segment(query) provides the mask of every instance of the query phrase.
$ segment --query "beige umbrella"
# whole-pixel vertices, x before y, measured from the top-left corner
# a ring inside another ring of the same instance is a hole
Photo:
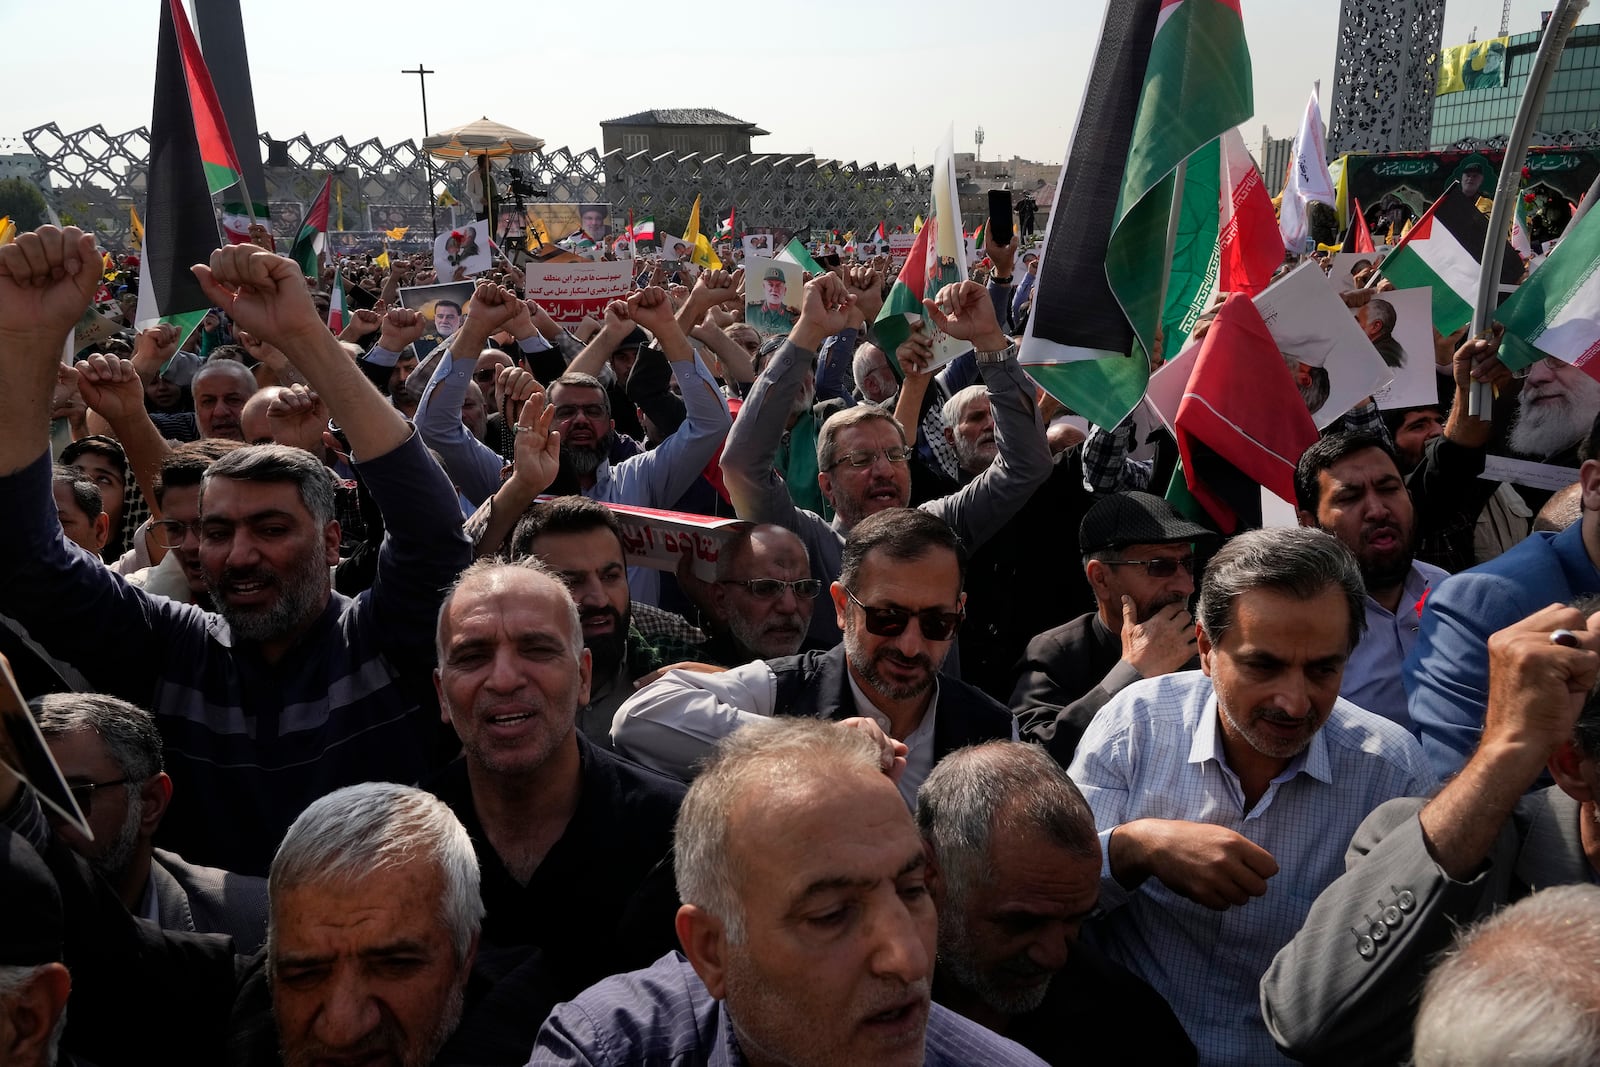
[[[454,160],[480,156],[495,158],[520,153],[539,151],[545,144],[544,140],[489,119],[485,117],[459,127],[426,137],[423,142],[423,149],[437,158]]]

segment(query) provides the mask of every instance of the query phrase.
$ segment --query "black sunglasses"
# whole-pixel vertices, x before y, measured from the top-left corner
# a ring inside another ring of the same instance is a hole
[[[797,599],[812,600],[820,593],[822,585],[820,580],[813,578],[807,578],[791,581],[767,578],[739,580],[723,580],[721,584],[744,586],[750,594],[758,599],[767,600],[781,597],[785,589],[792,589]]]
[[[1145,567],[1148,576],[1154,579],[1164,579],[1174,576],[1180,566],[1190,575],[1194,574],[1196,563],[1195,556],[1187,556],[1179,559],[1161,558],[1142,560],[1110,560],[1102,561],[1107,565],[1113,566],[1132,565]]]
[[[871,607],[861,602],[847,587],[845,591],[851,601],[863,611],[867,632],[878,636],[891,637],[903,634],[913,617],[917,620],[924,638],[933,641],[945,641],[953,637],[964,618],[964,612],[948,612],[930,608],[914,612],[901,608]]]
[[[95,791],[100,789],[129,784],[131,780],[127,776],[117,779],[103,782],[69,783],[68,789],[86,819],[91,815],[93,804],[93,798]]]

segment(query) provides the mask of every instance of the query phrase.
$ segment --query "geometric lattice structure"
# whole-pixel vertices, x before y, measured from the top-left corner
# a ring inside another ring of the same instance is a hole
[[[1429,147],[1437,62],[1445,4],[1443,0],[1342,0],[1327,148],[1330,157],[1352,152],[1422,151]]]
[[[932,169],[823,160],[808,156],[746,155],[735,156],[583,150],[562,147],[493,160],[494,185],[506,189],[514,165],[558,203],[610,202],[617,217],[653,215],[660,232],[681,232],[696,194],[703,196],[702,228],[711,233],[729,205],[736,205],[741,229],[779,229],[795,233],[811,227],[869,232],[881,221],[909,230],[915,215],[927,213]],[[350,144],[343,136],[316,143],[303,134],[276,144],[266,134],[261,137],[269,202],[308,204],[332,172],[349,228],[365,228],[370,208],[427,207],[445,189],[465,205],[469,167],[464,161],[438,161],[425,156],[413,139],[386,146],[375,138]],[[52,123],[24,132],[24,140],[38,158],[41,191],[66,221],[93,227],[108,246],[126,246],[129,203],[143,207],[149,137],[144,127],[113,136],[97,126],[67,134]]]

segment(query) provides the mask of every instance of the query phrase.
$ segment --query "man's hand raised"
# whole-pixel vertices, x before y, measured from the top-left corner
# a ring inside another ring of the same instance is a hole
[[[284,350],[296,351],[300,346],[328,332],[318,313],[299,265],[292,260],[265,251],[254,245],[242,243],[213,251],[209,265],[197,265],[192,268],[207,298],[243,329]]]
[[[96,412],[115,428],[131,418],[143,416],[145,410],[143,385],[131,361],[113,356],[96,353],[77,364],[78,389],[88,407]]]
[[[630,294],[626,301],[629,314],[633,321],[648,330],[659,339],[664,333],[681,332],[677,326],[672,305],[665,291],[659,287],[652,286]]]
[[[62,230],[48,224],[31,233],[24,233],[0,249],[0,337],[32,345],[40,353],[49,350],[52,358],[59,359],[61,345],[87,309],[100,283],[102,262],[95,248],[94,238],[73,226]]]
[[[425,333],[427,328],[426,320],[414,310],[401,307],[389,308],[383,317],[377,346],[391,352],[402,352]]]
[[[855,266],[846,272],[845,281],[847,289],[855,298],[855,310],[865,325],[874,322],[882,306],[882,287],[883,275],[878,271],[866,266]]]
[[[800,318],[790,335],[790,340],[800,347],[814,352],[818,350],[824,340],[846,328],[856,300],[855,294],[851,293],[842,279],[832,272],[825,272],[805,284]]]
[[[934,299],[924,299],[923,304],[932,323],[949,336],[972,343],[979,350],[996,351],[1006,348],[1010,341],[999,327],[990,297],[984,286],[970,280],[945,286]]]

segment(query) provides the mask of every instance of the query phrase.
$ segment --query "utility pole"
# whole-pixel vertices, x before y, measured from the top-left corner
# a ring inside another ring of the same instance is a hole
[[[427,197],[430,210],[430,219],[432,230],[432,237],[436,240],[438,235],[431,163],[431,157],[425,148],[422,153],[427,177]],[[425,68],[420,62],[415,70],[402,70],[401,74],[416,74],[419,78],[425,139],[430,134],[427,114],[426,93],[426,76],[435,72]]]

